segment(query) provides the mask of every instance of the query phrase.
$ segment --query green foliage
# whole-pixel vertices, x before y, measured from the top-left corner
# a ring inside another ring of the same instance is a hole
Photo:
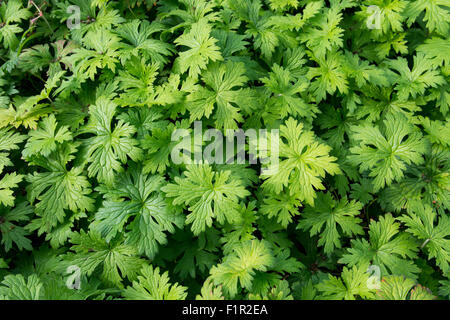
[[[0,290],[0,296],[2,300],[39,300],[41,291],[43,284],[39,281],[38,277],[34,274],[25,279],[22,275],[18,274],[19,275],[7,275],[1,283]]]
[[[381,283],[380,288],[376,293],[376,298],[379,300],[432,300],[436,297],[432,295],[427,288],[425,288],[420,285],[416,285],[414,281],[410,279],[406,278],[402,276],[388,276],[383,278]]]
[[[152,266],[144,266],[141,272],[142,276],[138,276],[138,281],[133,281],[133,285],[124,289],[123,295],[126,299],[133,300],[181,300],[185,299],[187,295],[186,291],[186,287],[181,286],[176,283],[172,285],[169,282],[168,272],[166,272],[161,275],[158,267],[154,269]]]
[[[307,299],[421,300],[450,298],[450,179],[449,0],[212,0],[78,0],[56,1],[0,0],[0,299],[99,299],[278,300]],[[72,4],[80,8],[80,25],[68,10]],[[245,132],[244,145],[230,130]],[[204,158],[209,153],[221,162]],[[208,142],[218,143],[224,137],[218,149]]]
[[[180,72],[184,73],[189,69],[189,76],[196,77],[200,74],[201,70],[206,69],[207,63],[210,61],[217,61],[223,59],[219,50],[219,47],[216,45],[217,39],[210,37],[211,27],[205,20],[201,20],[193,24],[192,24],[189,31],[184,31],[186,32],[174,41],[179,46],[189,47],[188,50],[180,52],[179,57]]]
[[[231,297],[234,297],[238,291],[238,283],[242,288],[251,289],[254,276],[256,271],[266,271],[269,266],[273,264],[271,252],[265,243],[256,240],[245,242],[235,248],[233,254],[227,256],[227,258],[220,264],[211,269],[211,276],[215,284],[221,284]]]
[[[344,267],[340,279],[329,274],[329,279],[321,282],[317,285],[317,289],[322,293],[319,297],[319,299],[332,300],[355,300],[357,297],[367,299],[373,298],[373,292],[368,288],[367,283],[369,276],[365,271],[364,267],[358,267],[354,266],[350,270]]]
[[[146,255],[150,258],[154,257],[158,250],[158,244],[166,244],[167,242],[165,231],[171,232],[175,231],[174,225],[182,226],[184,220],[170,208],[161,195],[160,190],[164,182],[163,178],[159,176],[147,176],[142,174],[142,170],[137,167],[132,167],[126,173],[122,173],[117,179],[113,187],[98,188],[103,192],[106,199],[96,213],[95,222],[91,226],[98,231],[108,243],[115,238],[118,233],[125,235],[125,243],[137,248],[138,252]],[[127,226],[124,225],[131,220]],[[129,232],[124,232],[125,228]]]
[[[277,194],[283,191],[283,187],[288,188],[289,196],[297,196],[299,200],[303,200],[312,205],[316,194],[314,188],[321,190],[325,189],[319,177],[324,177],[326,173],[332,174],[337,174],[341,172],[338,166],[335,162],[336,158],[329,155],[330,147],[317,141],[312,131],[305,131],[302,124],[290,117],[280,128],[280,135],[281,139],[279,147],[279,152],[280,160],[278,172],[272,172],[274,169],[269,167],[268,173],[264,173],[262,177],[268,177],[264,182],[262,186]],[[273,140],[272,143],[278,143]]]
[[[362,204],[353,200],[349,203],[346,198],[336,202],[329,193],[320,193],[313,207],[307,207],[302,214],[305,219],[299,220],[298,229],[310,230],[311,237],[320,233],[320,239],[318,245],[324,246],[324,253],[332,253],[336,247],[340,249],[341,245],[340,238],[342,233],[349,237],[354,235],[363,234],[363,230],[360,225],[361,219],[357,218],[362,208]],[[338,225],[340,229],[338,231]]]
[[[30,202],[35,205],[35,213],[39,218],[37,224],[42,231],[49,232],[60,223],[63,223],[66,216],[66,210],[80,214],[93,208],[94,199],[88,196],[91,193],[90,184],[86,176],[84,176],[82,167],[72,167],[69,171],[68,164],[73,158],[73,153],[77,151],[76,145],[65,144],[56,151],[47,157],[39,156],[32,160],[32,163],[46,170],[41,172],[34,171],[33,174],[29,174],[26,179],[29,184],[27,188]]]
[[[34,209],[25,202],[22,202],[13,209],[8,211],[1,207],[0,221],[1,221],[0,227],[0,231],[2,235],[1,243],[3,244],[6,252],[8,252],[12,247],[12,242],[17,246],[19,250],[25,249],[28,250],[32,250],[31,241],[26,237],[30,233],[17,223],[24,221],[26,222],[29,221],[29,215],[31,215]]]
[[[248,80],[245,74],[245,66],[241,63],[235,63],[229,62],[225,64],[212,64],[204,73],[202,80],[206,85],[206,87],[200,88],[188,96],[188,109],[190,113],[190,121],[201,119],[204,115],[208,119],[215,109],[214,115],[216,128],[237,129],[237,123],[242,122],[242,116],[239,112],[239,110],[235,105],[239,105],[246,113],[250,113],[249,109],[253,106],[251,100],[255,98],[250,90],[243,89],[233,90],[233,88],[242,87]]]
[[[0,204],[2,204],[8,206],[13,206],[15,198],[14,198],[12,189],[17,187],[19,182],[21,182],[23,177],[22,175],[17,175],[15,172],[10,174],[5,174],[1,180],[0,181]]]
[[[230,178],[231,171],[213,171],[209,165],[190,165],[184,173],[185,178],[175,177],[176,184],[169,184],[161,189],[169,197],[174,197],[173,204],[184,204],[188,206],[190,213],[186,218],[186,224],[192,224],[191,230],[196,234],[204,231],[206,227],[211,227],[213,222],[213,218],[222,224],[226,221],[232,222],[239,218],[238,205],[239,198],[243,198],[250,193],[242,186],[241,180]]]
[[[5,166],[12,166],[13,164],[10,159],[9,155],[6,151],[15,150],[20,149],[18,145],[26,139],[26,136],[16,133],[6,128],[2,128],[0,131],[0,172],[1,174]]]
[[[144,262],[143,260],[139,258],[137,250],[132,246],[124,244],[120,239],[113,242],[109,243],[102,239],[99,233],[93,231],[86,233],[82,231],[78,234],[74,234],[70,240],[72,244],[71,250],[77,254],[70,254],[68,258],[71,263],[77,266],[88,276],[98,269],[102,270],[100,277],[111,284],[122,287],[121,281],[126,277],[130,280],[135,280]]]
[[[93,136],[85,140],[86,150],[85,160],[90,163],[87,169],[89,176],[97,176],[99,181],[111,184],[114,180],[114,173],[121,171],[121,163],[126,163],[128,157],[135,161],[141,157],[141,150],[136,146],[137,142],[132,137],[136,130],[134,127],[120,120],[117,123],[113,129],[112,123],[116,110],[116,105],[106,98],[101,97],[96,101],[96,105],[90,107],[90,121],[85,128],[81,132],[91,133]]]
[[[45,157],[57,150],[57,144],[55,143],[61,144],[65,141],[70,141],[73,139],[72,135],[68,129],[68,127],[64,126],[56,130],[57,126],[57,122],[53,114],[48,117],[43,119],[41,123],[35,131],[30,132],[29,137],[25,146],[22,152],[23,156],[27,158],[31,157],[33,155],[39,154]]]
[[[196,300],[224,300],[224,298],[222,294],[221,287],[214,287],[213,283],[211,281],[207,280],[206,280],[203,285],[202,289],[201,290],[201,294],[196,296]]]
[[[427,206],[425,207],[419,205],[416,211],[408,215],[404,215],[398,218],[401,221],[406,225],[407,231],[419,239],[424,241],[421,246],[421,250],[425,247],[430,259],[435,258],[437,264],[445,275],[449,270],[450,250],[450,224],[449,217],[446,215],[438,216],[432,208]],[[437,220],[437,225],[435,225],[435,220]]]
[[[403,172],[406,168],[406,164],[419,164],[423,162],[421,155],[426,152],[426,145],[425,140],[421,139],[421,133],[416,130],[409,124],[405,118],[399,115],[395,118],[391,115],[387,115],[384,122],[383,133],[380,128],[365,124],[353,127],[354,134],[353,139],[360,141],[360,145],[349,149],[354,155],[349,156],[349,160],[353,163],[360,166],[360,172],[370,169],[369,177],[374,177],[373,183],[375,192],[388,185],[403,178]]]
[[[347,253],[343,255],[339,262],[347,264],[349,266],[357,265],[359,266],[371,263],[380,267],[382,275],[394,274],[395,275],[403,275],[415,279],[420,269],[409,259],[416,258],[417,247],[415,243],[408,234],[399,231],[400,224],[395,222],[391,214],[387,214],[379,217],[379,222],[371,221],[369,232],[369,242],[365,239],[355,239],[351,241],[352,247],[347,249]]]

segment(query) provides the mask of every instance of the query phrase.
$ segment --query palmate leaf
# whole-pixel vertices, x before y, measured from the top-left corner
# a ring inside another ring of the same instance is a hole
[[[0,299],[270,299],[448,299],[450,294],[449,268],[450,151],[448,111],[450,107],[449,0],[126,0],[88,0],[40,1],[0,0]],[[221,157],[219,128],[225,136],[240,126],[249,138],[230,149]],[[201,153],[208,161],[198,162]]]
[[[119,56],[123,64],[125,62],[132,57],[138,57],[142,55],[153,62],[164,64],[167,62],[167,56],[172,55],[173,47],[169,44],[159,40],[150,38],[151,35],[157,32],[164,30],[164,26],[155,22],[151,23],[147,21],[141,21],[136,19],[121,25],[117,28],[117,32],[125,41],[120,43],[119,48]]]
[[[373,200],[373,196],[371,194],[373,188],[372,184],[369,179],[361,179],[360,183],[351,184],[351,188],[352,190],[350,194],[350,198],[359,200],[361,203],[366,204]]]
[[[415,281],[414,281],[403,276],[386,276],[381,281],[379,290],[377,290],[376,295],[376,300],[432,300],[436,298],[430,291],[430,290],[420,285],[416,285]]]
[[[43,68],[51,64],[53,57],[47,44],[42,45],[37,45],[31,48],[25,49],[20,56],[20,62],[19,66],[24,70],[29,71],[35,73],[42,71]]]
[[[57,72],[62,71],[62,67],[66,68],[70,68],[70,56],[78,46],[77,44],[71,41],[59,40],[49,45],[48,44],[36,45],[28,49],[24,49],[20,55],[19,68],[25,71],[37,74],[48,68],[47,74],[51,75]]]
[[[370,122],[374,122],[384,117],[388,114],[392,114],[394,118],[397,113],[403,114],[407,117],[411,117],[413,113],[420,110],[420,108],[414,100],[401,101],[394,93],[393,95],[394,89],[391,87],[381,87],[381,88],[370,86],[365,88],[367,88],[366,95],[360,102],[362,103],[354,113],[357,118],[360,119],[364,118]]]
[[[40,154],[44,156],[48,156],[51,152],[55,151],[57,147],[56,143],[62,144],[65,141],[71,141],[73,137],[71,133],[66,126],[62,126],[57,129],[57,123],[54,115],[52,114],[42,120],[38,126],[37,130],[33,131],[29,133],[29,138],[22,152],[23,156],[27,158],[35,154]]]
[[[42,117],[50,113],[50,109],[47,104],[42,104],[38,103],[43,99],[39,97],[31,97],[22,102],[16,109],[12,105],[7,109],[2,109],[0,113],[0,127],[4,127],[8,125],[12,125],[17,128],[22,125],[26,127],[35,129],[37,125],[37,121]]]
[[[243,0],[235,0],[233,1],[227,0],[227,5],[232,9],[233,13],[238,19],[247,22],[246,28],[247,27],[246,33],[253,38],[253,47],[260,50],[264,58],[270,60],[276,48],[280,44],[280,40],[285,34],[287,37],[287,33],[280,32],[274,29],[273,23],[270,18],[274,16],[268,12],[261,10],[262,5],[260,0],[253,0],[249,1]]]
[[[448,173],[450,166],[450,153],[448,148],[442,147],[437,145],[433,145],[430,152],[425,155],[425,162],[419,165],[410,166],[405,173],[405,178],[401,181],[392,185],[381,193],[379,202],[384,210],[398,212],[405,208],[408,210],[414,209],[416,202],[421,201],[424,205],[435,206],[438,212],[442,213],[450,208],[450,195],[448,191],[450,187],[450,177]]]
[[[88,33],[88,35],[84,37],[84,45],[86,48],[82,47],[74,50],[74,54],[70,58],[70,62],[77,67],[74,72],[82,78],[83,73],[92,80],[93,80],[99,69],[107,68],[114,72],[116,68],[116,64],[119,62],[118,57],[118,51],[120,40],[118,36],[104,29],[100,29],[96,31]]]
[[[332,197],[330,193],[319,193],[315,203],[314,207],[307,207],[302,214],[303,219],[299,221],[297,229],[310,230],[311,237],[320,233],[320,237],[318,245],[324,246],[325,253],[329,253],[333,252],[335,248],[341,248],[341,243],[340,239],[342,233],[348,237],[364,233],[360,224],[362,221],[358,216],[363,206],[361,203],[354,200],[348,202],[346,198],[336,201]],[[338,231],[338,225],[340,229]]]
[[[50,246],[53,248],[59,248],[66,244],[67,240],[74,234],[75,230],[76,222],[83,218],[87,217],[85,212],[71,212],[65,216],[63,223],[59,223],[49,231],[46,228],[43,218],[37,218],[33,219],[30,223],[26,225],[25,229],[32,232],[37,231],[38,236],[45,234],[45,240],[49,242]]]
[[[215,172],[209,165],[201,164],[199,165],[188,165],[183,177],[175,177],[175,184],[169,184],[160,189],[169,197],[174,198],[173,205],[183,204],[188,206],[190,213],[186,219],[186,224],[192,224],[191,229],[196,235],[204,231],[206,227],[211,227],[214,218],[220,223],[236,221],[239,216],[239,205],[238,200],[245,197],[250,194],[242,185],[241,181],[230,177],[231,171],[225,171]]]
[[[357,86],[361,88],[368,83],[379,86],[388,86],[389,84],[386,74],[385,70],[378,68],[374,65],[370,65],[369,62],[361,59],[356,55],[346,51],[345,54],[345,66],[346,72],[349,78],[355,79]]]
[[[205,69],[209,61],[219,61],[223,60],[219,48],[216,44],[217,40],[211,37],[210,38],[211,26],[203,19],[191,25],[190,31],[186,31],[174,41],[179,46],[184,46],[190,48],[187,50],[179,53],[179,62],[181,74],[189,70],[189,76],[195,78],[199,75],[201,71]]]
[[[416,243],[409,234],[399,231],[400,224],[395,221],[391,214],[386,214],[384,217],[380,215],[378,223],[372,220],[370,224],[369,237],[369,242],[365,238],[351,240],[351,246],[338,262],[344,263],[350,267],[355,266],[359,266],[372,264],[379,267],[382,275],[404,275],[412,279],[417,279],[417,274],[420,270],[412,261],[417,255],[418,248]]]
[[[265,85],[268,90],[270,97],[267,108],[269,108],[271,112],[279,114],[283,118],[289,115],[294,117],[298,116],[307,118],[310,121],[318,111],[317,107],[315,105],[309,104],[300,96],[300,93],[304,92],[309,85],[308,81],[303,77],[298,79],[294,78],[290,71],[276,64],[272,67],[272,72],[269,73],[270,77],[261,78],[261,80]]]
[[[366,299],[371,299],[374,295],[372,291],[367,284],[369,280],[369,274],[365,272],[367,265],[364,265],[360,267],[353,266],[351,269],[344,267],[340,278],[330,275],[328,279],[321,282],[315,287],[322,293],[317,299],[332,300],[354,300],[360,297]]]
[[[352,138],[359,142],[359,146],[355,146],[349,149],[353,154],[348,157],[351,163],[360,166],[360,172],[370,170],[369,176],[374,178],[373,183],[375,192],[394,181],[398,181],[403,177],[406,166],[413,163],[418,164],[423,162],[422,154],[426,151],[427,144],[422,135],[414,126],[410,124],[406,118],[400,114],[395,115],[387,114],[382,128],[365,123],[358,126],[352,126],[353,133]]]
[[[418,122],[424,129],[427,135],[426,136],[432,143],[436,145],[436,149],[439,149],[437,145],[446,146],[450,146],[450,143],[447,138],[450,134],[450,123],[438,120],[432,120],[427,117],[418,116],[417,118]],[[432,148],[433,150],[433,145]]]
[[[67,10],[69,5],[74,4],[80,8],[80,19],[90,23],[81,23],[79,29],[76,28],[71,30],[72,39],[78,43],[80,43],[91,38],[93,33],[94,34],[99,31],[103,32],[104,31],[109,32],[112,28],[118,26],[126,20],[120,14],[119,10],[113,9],[114,3],[111,2],[101,6],[98,10],[94,5],[94,1],[78,0],[71,0],[71,3],[67,2],[58,4],[61,9],[58,16],[68,19],[71,14],[71,10]],[[96,38],[96,36],[92,37]]]
[[[269,193],[264,199],[261,205],[260,210],[261,213],[265,214],[270,218],[276,218],[277,222],[286,228],[292,221],[295,216],[300,214],[299,207],[301,207],[301,203],[298,199],[298,196],[292,196],[287,193],[281,193],[277,195],[275,194]]]
[[[445,116],[450,108],[450,87],[447,85],[445,85],[440,87],[430,89],[430,95],[427,99],[431,101],[436,101],[436,107],[438,107],[440,111]]]
[[[237,129],[237,124],[243,120],[243,115],[238,111],[242,110],[246,113],[249,113],[253,107],[253,101],[256,95],[249,89],[244,87],[249,80],[245,75],[246,70],[243,63],[225,62],[227,63],[220,63],[211,64],[207,71],[203,73],[202,79],[206,86],[199,88],[187,97],[187,107],[190,113],[190,121],[200,119],[204,116],[208,119],[214,113],[215,123],[217,129]]]
[[[129,157],[134,161],[140,160],[141,155],[141,151],[137,146],[137,141],[132,137],[136,131],[134,127],[120,120],[113,128],[113,119],[116,112],[116,105],[104,96],[97,99],[95,106],[91,106],[89,111],[90,115],[90,121],[86,127],[81,131],[95,135],[85,140],[86,150],[85,160],[89,162],[88,171],[90,177],[96,176],[99,181],[108,184],[112,184],[114,180],[114,173],[122,171],[121,163],[125,163]]]
[[[319,59],[324,59],[327,52],[332,52],[337,47],[341,47],[343,44],[343,29],[338,26],[343,17],[338,6],[334,6],[333,8],[325,9],[322,15],[317,15],[318,18],[313,20],[313,22],[305,27],[300,37],[301,41],[306,43],[306,46],[313,51],[314,55]]]
[[[26,19],[31,16],[31,12],[27,9],[23,7],[21,0],[11,0],[0,4],[0,42],[3,42],[3,46],[6,48],[15,48],[19,42],[16,35],[17,34],[24,30],[18,25],[22,20]]]
[[[77,254],[72,254],[66,257],[68,262],[80,268],[81,272],[89,276],[96,270],[102,270],[100,277],[108,283],[123,288],[122,281],[124,277],[131,281],[135,280],[145,261],[140,259],[136,248],[132,246],[123,244],[119,239],[108,244],[97,232],[91,230],[88,234],[82,231],[73,235],[70,240],[73,245],[70,249]]]
[[[393,51],[397,55],[404,55],[408,53],[408,47],[406,37],[406,33],[388,33],[378,38],[381,43],[373,44],[366,49],[364,55],[370,56],[372,60],[379,61],[386,59]],[[374,11],[373,15],[375,13],[378,11]]]
[[[129,57],[124,64],[125,70],[121,70],[119,73],[119,88],[125,92],[116,99],[120,105],[127,106],[141,106],[149,103],[156,98],[156,95],[154,83],[157,75],[158,75],[159,65],[154,63],[150,64],[143,58],[133,57]]]
[[[158,251],[158,246],[166,244],[167,241],[165,232],[173,233],[176,225],[180,227],[183,223],[182,217],[169,208],[167,203],[160,193],[160,188],[165,184],[163,178],[159,176],[154,176],[144,175],[141,168],[137,166],[132,166],[128,171],[119,175],[116,180],[112,188],[104,187],[98,189],[103,192],[106,199],[96,214],[94,223],[90,226],[98,231],[108,243],[119,233],[124,235],[126,245],[135,246],[140,254],[144,254],[152,259]]]
[[[348,83],[347,76],[343,67],[344,61],[343,56],[336,51],[327,54],[327,56],[322,58],[313,58],[319,66],[310,68],[306,76],[311,81],[310,90],[315,97],[317,102],[319,102],[325,99],[327,94],[334,94],[337,89],[340,93],[344,94],[348,93]]]
[[[319,143],[316,139],[313,132],[304,130],[302,123],[298,123],[295,119],[291,118],[280,127],[280,135],[286,142],[280,140],[279,151],[279,158],[280,156],[279,168],[268,168],[272,170],[262,174],[261,176],[266,179],[262,186],[278,194],[283,191],[283,187],[288,187],[291,196],[298,195],[299,200],[304,200],[309,204],[313,205],[315,196],[315,189],[324,190],[320,177],[324,177],[327,172],[332,175],[342,173],[335,162],[336,158],[329,155],[331,148],[324,144]],[[275,170],[279,170],[276,172],[271,172]]]
[[[321,137],[326,140],[329,145],[335,149],[339,149],[339,148],[345,140],[351,133],[350,126],[357,124],[357,120],[353,117],[348,114],[344,109],[328,106],[323,108],[321,116],[317,119],[317,123],[320,124],[321,128],[327,130]]]
[[[399,58],[396,60],[391,60],[387,62],[388,66],[399,73],[395,79],[396,84],[395,88],[398,92],[399,99],[405,101],[411,96],[414,98],[424,93],[426,88],[431,87],[433,88],[446,83],[444,78],[440,74],[438,70],[436,70],[438,65],[434,64],[432,60],[428,58],[422,53],[418,53],[414,58],[414,67],[410,71],[407,60],[403,58]]]
[[[445,65],[449,65],[450,61],[450,56],[446,53],[450,51],[450,38],[443,39],[439,37],[433,37],[428,39],[422,44],[417,47],[417,52],[424,54],[426,58],[430,59],[434,65],[441,65],[445,63]]]
[[[410,26],[419,16],[425,10],[425,14],[423,20],[426,21],[426,25],[430,32],[435,30],[442,35],[446,35],[449,29],[449,24],[450,16],[448,10],[449,4],[447,0],[415,0],[407,6],[403,14],[408,17],[407,20]]]
[[[401,0],[364,0],[364,6],[361,6],[364,11],[362,15],[366,21],[373,12],[369,11],[370,6],[377,6],[379,9],[379,14],[378,11],[380,22],[380,29],[375,29],[371,32],[376,32],[380,30],[385,34],[391,31],[398,32],[404,31],[403,30],[402,24],[406,17],[402,14],[404,10],[409,4],[407,1]]]
[[[172,138],[177,129],[183,130],[187,133],[191,131],[189,127],[187,119],[186,121],[177,122],[174,124],[170,122],[167,126],[154,128],[151,133],[151,135],[147,134],[142,140],[141,145],[145,151],[146,155],[144,162],[144,172],[147,173],[149,172],[154,173],[156,172],[161,173],[165,172],[170,166],[171,154],[174,147],[181,148],[181,145],[186,144],[185,149],[189,150],[190,148],[191,139],[183,140],[179,143]],[[200,149],[198,145],[196,149]]]
[[[157,128],[164,128],[168,125],[168,121],[162,119],[163,115],[156,109],[152,108],[131,108],[126,113],[122,113],[116,118],[123,120],[123,121],[132,125],[136,128],[138,140],[142,138],[154,129]]]
[[[304,47],[300,46],[296,48],[290,48],[283,53],[282,60],[279,65],[283,67],[283,69],[289,71],[290,75],[289,77],[297,79],[302,79],[307,72],[307,68],[305,65],[307,61],[306,57],[307,53]]]
[[[231,298],[235,296],[238,292],[238,282],[241,288],[251,289],[253,279],[255,275],[255,271],[266,271],[273,263],[273,257],[271,251],[266,242],[255,240],[243,242],[234,248],[234,252],[231,254],[226,256],[223,262],[211,269],[211,278],[216,285],[222,285]]]
[[[5,24],[13,23],[17,23],[27,18],[31,15],[31,12],[25,8],[23,8],[23,6],[20,0],[12,0],[7,2],[3,2],[0,7],[0,15],[2,22],[7,23]]]
[[[153,131],[151,136],[147,135],[144,139],[142,143],[142,148],[148,152],[148,156],[144,163],[145,164],[144,171],[154,173],[156,172],[161,173],[165,172],[170,165],[170,155],[173,147],[177,145],[176,141],[172,141],[172,134],[177,128],[171,123],[165,128],[155,128]]]
[[[108,286],[102,286],[101,280],[95,277],[88,278],[75,266],[64,260],[62,253],[66,249],[58,250],[49,249],[47,246],[43,246],[34,250],[32,256],[22,261],[28,264],[21,269],[21,272],[32,273],[36,274],[43,285],[40,296],[41,300],[78,300],[99,299],[104,298],[106,294],[117,292],[117,290]]]
[[[183,20],[184,22],[175,26],[170,30],[172,31],[185,26],[190,25],[199,21],[202,20],[209,22],[213,22],[218,20],[218,12],[214,10],[216,3],[205,0],[181,0],[176,3],[161,3],[161,18],[170,18],[174,16],[179,18]]]
[[[11,274],[6,276],[0,284],[0,300],[39,300],[43,291],[43,285],[42,283],[36,274],[31,274],[26,280],[21,274],[13,275]]]
[[[140,272],[142,274],[137,277],[137,281],[133,281],[132,286],[126,288],[123,292],[124,299],[135,300],[184,300],[187,295],[187,288],[182,286],[177,283],[173,284],[170,283],[168,272],[161,273],[159,267],[156,267],[145,265]]]
[[[246,45],[249,43],[245,40],[247,36],[224,30],[220,29],[212,29],[211,34],[217,41],[217,45],[220,47],[222,55],[225,61],[233,59],[237,57],[233,55],[246,49]]]
[[[41,167],[47,171],[37,172],[27,175],[26,180],[29,184],[27,188],[28,197],[31,203],[35,203],[36,214],[41,217],[40,226],[40,231],[50,232],[58,223],[62,223],[66,215],[66,209],[75,212],[85,212],[93,209],[94,199],[88,196],[91,193],[90,184],[81,167],[74,167],[68,169],[68,163],[74,158],[73,154],[77,151],[76,145],[63,144],[54,152],[47,157],[39,156],[33,158],[32,163]]]
[[[144,58],[132,57],[125,62],[124,66],[125,70],[119,71],[119,89],[125,91],[119,95],[119,97],[114,99],[115,102],[124,107],[135,106],[143,107],[160,105],[167,106],[182,102],[185,95],[184,89],[179,74],[171,74],[166,81],[160,85],[156,85],[155,81],[159,73],[160,65],[155,63],[150,63]]]
[[[450,220],[447,214],[437,215],[435,211],[429,206],[425,206],[418,203],[409,215],[403,215],[397,218],[409,228],[406,231],[412,234],[423,242],[421,248],[427,252],[429,259],[435,258],[438,266],[440,267],[444,274],[449,271],[450,253]],[[435,225],[435,220],[437,220],[437,225]]]

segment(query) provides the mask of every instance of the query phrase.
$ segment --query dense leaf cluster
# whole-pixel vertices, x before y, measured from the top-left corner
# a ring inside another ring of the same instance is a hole
[[[450,295],[450,175],[449,123],[450,89],[450,1],[444,0],[108,0],[0,0],[0,299],[448,299]],[[279,161],[278,172],[263,162],[239,164],[174,163],[170,156],[175,146],[172,135],[179,128],[193,134],[194,121],[202,121],[203,129],[278,129]],[[375,5],[380,23],[372,29],[367,22],[373,19]],[[80,12],[79,26],[74,15],[74,5]]]

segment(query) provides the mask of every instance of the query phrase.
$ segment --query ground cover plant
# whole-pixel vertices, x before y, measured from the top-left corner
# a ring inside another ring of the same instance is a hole
[[[145,0],[29,0],[0,0],[0,299],[378,299],[448,299],[450,295],[449,145],[450,7],[449,0]],[[218,142],[222,132],[227,140],[231,129],[277,132],[267,140],[266,159],[251,151],[261,138],[249,137],[244,145],[236,144],[221,162],[220,149],[207,149],[213,134]],[[215,161],[195,158],[209,151]],[[244,155],[245,161],[228,161],[237,154]]]

